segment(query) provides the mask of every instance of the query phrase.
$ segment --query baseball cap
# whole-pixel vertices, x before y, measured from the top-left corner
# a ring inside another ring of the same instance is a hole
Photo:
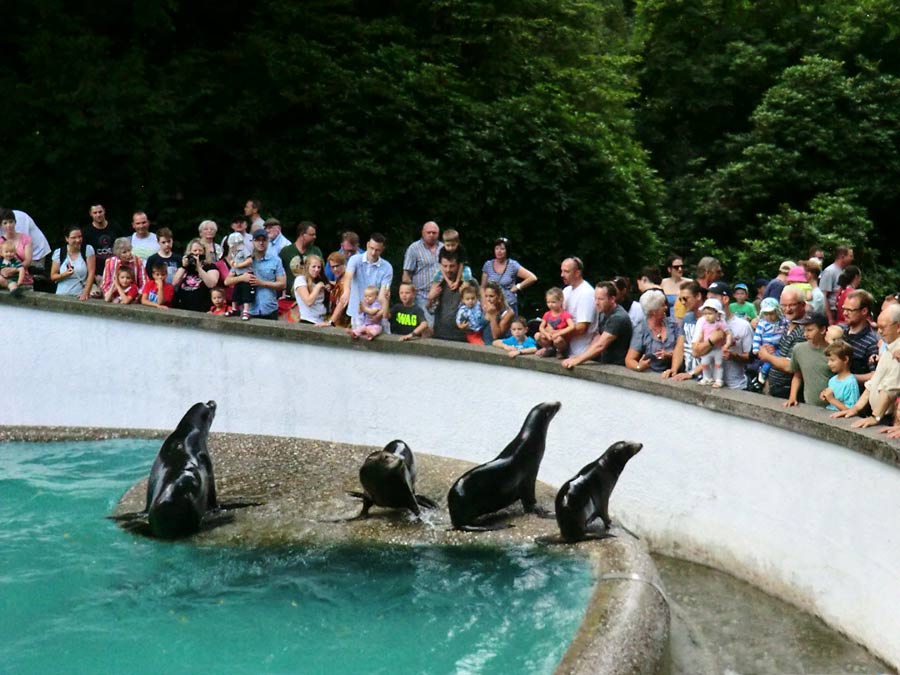
[[[711,283],[707,289],[707,294],[711,293],[717,295],[723,295],[730,296],[730,289],[727,283],[720,281],[716,281]]]
[[[743,283],[738,283],[734,285],[734,290],[743,289],[743,290],[748,292],[749,294],[749,289],[747,285]]]
[[[762,312],[779,312],[779,303],[777,299],[772,297],[768,297],[770,298],[765,298],[761,301],[760,310]]]
[[[779,268],[779,273],[788,274],[792,268],[796,266],[796,262],[789,260],[785,260],[787,261],[782,262]]]
[[[268,236],[265,229],[259,229],[253,234],[253,238],[254,240],[259,239],[268,239]]]
[[[825,315],[817,312],[811,312],[795,322],[800,325],[815,324],[821,327],[827,327],[829,324]]]

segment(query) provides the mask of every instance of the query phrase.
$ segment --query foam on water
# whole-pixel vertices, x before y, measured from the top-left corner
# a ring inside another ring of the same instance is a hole
[[[122,440],[101,443],[0,444],[0,663],[11,672],[184,672],[202,667],[216,672],[443,673],[551,673],[580,623],[591,591],[591,573],[587,561],[530,550],[497,551],[422,547],[404,548],[257,549],[197,547],[188,542],[172,544],[131,536],[106,519],[125,489],[147,472],[160,441]]]

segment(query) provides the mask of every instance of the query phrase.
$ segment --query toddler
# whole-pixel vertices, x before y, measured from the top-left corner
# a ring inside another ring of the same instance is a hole
[[[724,385],[723,376],[723,351],[730,348],[733,341],[733,337],[724,320],[724,311],[720,301],[710,298],[705,301],[701,307],[702,316],[697,320],[696,333],[702,336],[702,341],[708,341],[716,330],[720,330],[725,333],[726,339],[723,347],[712,347],[710,351],[701,357],[702,377],[699,383],[703,385],[711,385],[715,388],[720,388]]]
[[[456,326],[465,333],[467,343],[484,345],[482,334],[486,321],[479,301],[477,288],[470,283],[464,286],[461,295],[461,301],[456,314]]]
[[[555,338],[565,336],[574,330],[575,326],[574,319],[570,313],[563,308],[564,296],[561,289],[554,287],[546,291],[545,298],[548,310],[542,317],[541,323],[536,336],[536,341],[541,347],[548,348],[553,346]]]
[[[828,387],[821,392],[820,399],[828,402],[827,409],[832,411],[845,410],[857,402],[860,396],[859,387],[856,379],[850,370],[850,361],[853,354],[852,347],[844,341],[839,339],[828,345],[825,350],[829,370],[835,374],[828,380]]]
[[[104,301],[125,304],[129,304],[137,300],[140,294],[137,286],[135,282],[135,274],[131,267],[122,264],[116,272],[111,286],[104,294]]]
[[[248,254],[244,246],[243,234],[239,232],[232,232],[226,239],[228,250],[228,260],[230,264],[229,275],[234,276],[240,276],[249,272],[253,262],[252,255]],[[240,282],[234,285],[231,311],[226,314],[228,316],[240,314],[242,320],[249,320],[249,310],[255,299],[255,289],[249,282]]]
[[[154,265],[151,269],[152,279],[147,281],[141,291],[141,304],[147,306],[153,306],[159,309],[169,309],[174,298],[174,286],[166,281],[167,273],[167,268],[164,263],[160,262]]]
[[[752,345],[752,353],[757,356],[762,345],[774,345],[777,355],[777,347],[785,331],[787,324],[780,315],[779,301],[774,298],[766,298],[761,301],[760,310],[761,315],[755,330]],[[768,373],[771,368],[771,363],[766,362],[760,365],[757,381],[759,385],[764,385]]]
[[[7,287],[13,297],[20,297],[22,292],[21,286],[24,280],[26,270],[16,255],[16,246],[14,242],[6,240],[0,246],[0,255],[2,255],[2,260],[0,260],[0,269],[12,269],[18,271],[10,276],[0,276],[0,288]]]
[[[510,358],[514,358],[522,354],[534,354],[537,350],[537,345],[534,339],[527,335],[527,326],[525,321],[521,317],[517,317],[510,323],[510,330],[511,336],[504,339],[498,339],[493,341],[493,346],[506,350],[507,354]]]
[[[453,229],[446,229],[443,234],[442,240],[444,245],[444,249],[450,252],[457,251],[457,258],[460,263],[456,279],[445,279],[450,290],[456,290],[464,282],[471,282],[473,279],[470,266],[467,263],[467,259],[465,251],[460,242],[459,233]],[[444,279],[442,270],[438,269],[433,278],[431,283],[441,283]]]
[[[227,316],[229,313],[229,308],[226,302],[226,294],[224,289],[217,287],[212,289],[211,294],[212,305],[208,313],[215,315]]]
[[[378,288],[374,286],[367,286],[364,290],[363,299],[359,304],[360,311],[365,315],[363,325],[356,328],[350,328],[347,332],[354,340],[364,335],[367,340],[372,340],[383,331],[382,320],[384,313],[381,304],[378,300]]]

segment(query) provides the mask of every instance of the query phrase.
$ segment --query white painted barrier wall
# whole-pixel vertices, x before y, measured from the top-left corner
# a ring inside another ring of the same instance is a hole
[[[517,432],[527,411],[539,401],[558,400],[564,405],[551,426],[540,478],[558,486],[617,439],[641,440],[645,449],[630,462],[612,498],[611,515],[649,540],[654,549],[718,567],[811,611],[898,667],[900,655],[900,470],[836,445],[660,397],[544,373],[459,361],[253,338],[205,331],[25,309],[3,304],[0,309],[9,355],[30,373],[0,407],[0,425],[60,425],[171,429],[186,407],[199,400],[215,399],[220,404],[213,430],[293,436],[378,445],[400,436],[416,451],[481,462],[494,457]]]

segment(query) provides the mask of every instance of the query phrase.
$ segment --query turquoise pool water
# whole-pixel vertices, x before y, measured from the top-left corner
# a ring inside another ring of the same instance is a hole
[[[581,620],[592,587],[590,568],[581,560],[524,550],[496,552],[438,548],[396,549],[375,548],[281,549],[199,548],[187,543],[169,544],[129,535],[106,518],[124,491],[147,472],[160,441],[123,440],[91,443],[0,443],[0,671],[21,673],[186,672],[199,669],[219,673],[552,673]]]

